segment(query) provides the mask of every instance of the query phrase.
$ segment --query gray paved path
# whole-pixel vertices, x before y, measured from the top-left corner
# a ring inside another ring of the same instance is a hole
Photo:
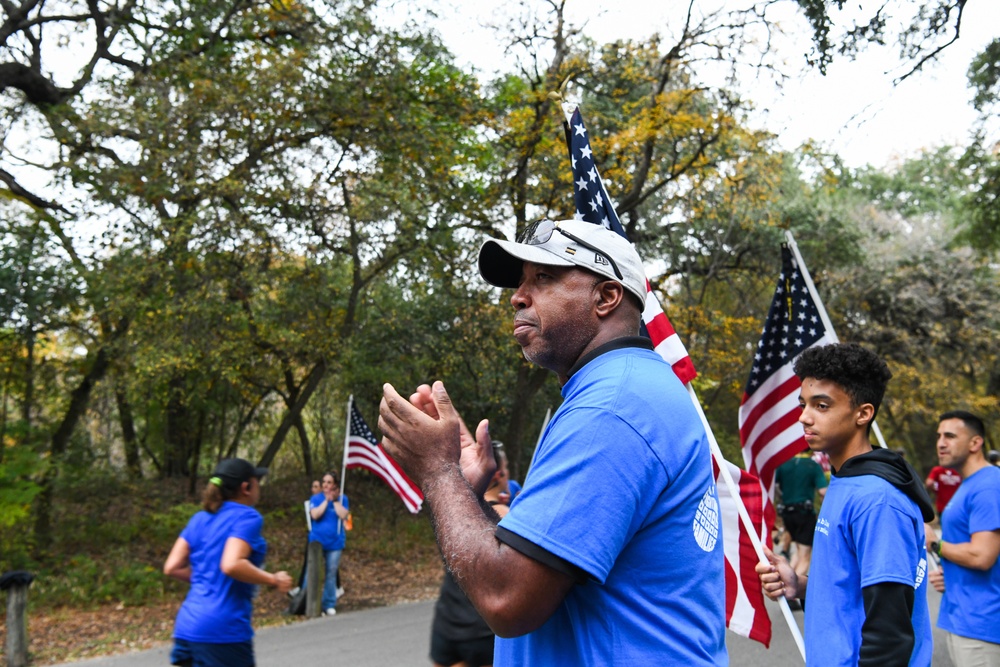
[[[258,667],[302,667],[340,665],[355,667],[428,667],[429,630],[433,611],[433,602],[417,602],[300,622],[287,626],[258,630],[255,645]],[[776,604],[768,603],[773,625],[772,648],[766,649],[758,643],[726,633],[732,667],[800,667],[803,663]],[[71,663],[76,667],[163,667],[169,664],[169,645],[113,657]],[[953,667],[945,652],[941,633],[935,629],[934,667]],[[932,619],[936,619],[940,595],[930,590],[929,597]],[[801,629],[802,611],[795,614]]]

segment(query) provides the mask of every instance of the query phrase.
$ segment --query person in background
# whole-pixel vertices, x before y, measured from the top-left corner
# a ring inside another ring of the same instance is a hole
[[[253,667],[255,663],[253,645],[252,602],[259,584],[268,586],[285,593],[291,588],[292,580],[286,571],[271,573],[263,569],[267,545],[261,533],[263,518],[254,507],[260,496],[260,481],[267,472],[267,468],[256,468],[246,460],[235,458],[220,461],[205,488],[202,501],[203,509],[194,515],[174,544],[162,570],[167,576],[190,583],[190,588],[176,618],[171,664],[189,667]]]
[[[772,599],[805,600],[805,660],[809,667],[843,666],[874,667],[898,666],[929,667],[932,654],[932,636],[926,590],[925,522],[933,519],[933,507],[917,473],[894,451],[873,447],[868,435],[892,374],[883,360],[872,352],[852,343],[807,348],[794,362],[794,372],[801,381],[799,401],[805,440],[811,449],[828,453],[833,474],[819,514],[815,531],[811,575],[801,575],[765,547],[769,563],[756,565],[764,593]]]
[[[935,499],[935,506],[938,522],[942,513],[962,482],[962,478],[958,471],[938,464],[931,469],[925,481],[925,486],[929,492],[933,492]]]
[[[829,482],[821,466],[813,460],[811,450],[807,447],[801,452],[777,468],[775,480],[781,494],[780,512],[785,530],[782,539],[787,534],[795,545],[795,550],[791,560],[791,567],[799,574],[804,575],[808,574],[817,515],[814,506],[815,495],[824,496]]]
[[[308,558],[308,548],[309,536],[312,530],[311,503],[312,497],[322,492],[322,488],[320,480],[316,479],[311,482],[311,492],[309,498],[304,501],[304,506],[307,530],[307,539],[303,553],[303,563],[298,583],[295,587],[289,591],[288,595],[293,598],[298,595],[305,583],[305,577]],[[340,576],[339,567],[337,583],[339,597]],[[304,612],[291,611],[287,613],[302,613]]]
[[[430,657],[435,667],[488,667],[493,665],[495,635],[466,596],[446,567],[438,600],[436,601],[430,643]],[[500,441],[494,440],[492,444],[498,467],[482,499],[502,517],[509,511],[502,498],[509,495],[507,487],[507,458]]]
[[[318,542],[322,545],[326,569],[321,604],[324,616],[332,616],[336,614],[337,590],[337,574],[342,553],[346,543],[346,533],[343,523],[349,512],[349,501],[346,495],[341,494],[338,479],[334,472],[326,472],[322,478],[322,491],[310,499],[311,509],[312,529],[309,536],[310,541]]]
[[[942,540],[931,542],[929,548],[941,558],[942,569],[930,574],[930,583],[943,594],[938,619],[938,627],[946,631],[949,653],[956,667],[1000,667],[1000,471],[989,463],[985,454],[985,425],[980,418],[966,411],[951,411],[940,415],[937,433],[937,449],[940,464],[959,473],[963,481],[941,515]]]

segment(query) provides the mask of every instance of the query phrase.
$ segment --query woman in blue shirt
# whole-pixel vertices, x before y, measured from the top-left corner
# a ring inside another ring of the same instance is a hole
[[[267,545],[261,534],[263,518],[254,507],[260,496],[260,479],[267,474],[267,468],[257,468],[247,461],[237,458],[220,461],[203,493],[203,509],[193,516],[175,543],[164,565],[164,574],[192,585],[177,615],[171,664],[189,667],[255,667],[251,625],[252,603],[258,585],[267,585],[285,593],[291,588],[292,580],[286,571],[271,573],[262,569]]]
[[[309,537],[310,542],[319,542],[323,548],[326,571],[322,597],[322,607],[324,615],[331,616],[336,613],[337,589],[336,581],[340,560],[346,541],[346,535],[343,523],[349,513],[349,502],[347,496],[341,493],[338,480],[334,473],[328,472],[322,476],[322,491],[310,499],[312,526]]]

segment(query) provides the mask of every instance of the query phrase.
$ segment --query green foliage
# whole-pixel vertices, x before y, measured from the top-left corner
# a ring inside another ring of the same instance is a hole
[[[980,112],[986,114],[995,107],[1000,99],[1000,39],[994,39],[985,49],[972,60],[968,70],[968,77],[970,85],[975,91],[973,102],[974,107]]]
[[[142,606],[162,598],[165,593],[165,582],[161,567],[134,562],[125,551],[109,551],[96,559],[86,555],[71,556],[60,564],[59,568],[38,571],[32,590],[32,603],[37,606],[71,606],[83,608],[91,608],[105,603],[114,602],[130,606]]]
[[[0,446],[3,450],[3,456],[0,460],[0,541],[4,546],[0,553],[0,571],[22,569],[29,558],[31,505],[40,490],[39,485],[33,481],[46,464],[30,448],[12,446],[7,442],[2,442]]]
[[[959,226],[959,240],[976,249],[982,256],[989,257],[1000,249],[1000,158],[980,140],[967,149],[962,162],[973,176],[963,196],[962,205],[963,218]]]

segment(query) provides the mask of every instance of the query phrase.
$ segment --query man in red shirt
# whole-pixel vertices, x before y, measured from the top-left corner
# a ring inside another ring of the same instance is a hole
[[[962,479],[958,472],[949,468],[941,466],[935,466],[931,470],[925,482],[925,486],[929,492],[934,492],[936,509],[938,517],[939,517],[961,483]]]

